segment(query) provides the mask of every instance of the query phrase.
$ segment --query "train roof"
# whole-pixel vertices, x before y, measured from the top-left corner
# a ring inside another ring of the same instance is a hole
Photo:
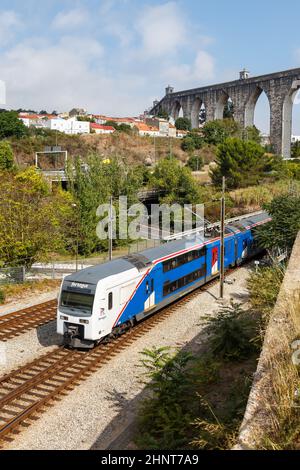
[[[176,241],[170,242],[154,248],[148,249],[141,253],[152,262],[158,259],[166,257],[174,253],[186,250],[196,245],[201,245],[205,243],[205,242],[210,239],[199,234],[196,236],[190,237],[186,237]]]
[[[167,257],[175,253],[181,252],[203,244],[215,239],[215,236],[208,237],[198,232],[196,235],[190,236],[149,249],[139,253],[136,253],[116,259],[110,262],[87,268],[72,274],[65,278],[66,281],[92,284],[96,285],[99,281],[108,277],[128,271],[135,268],[141,271],[152,265],[154,261]],[[267,212],[261,212],[238,219],[233,220],[226,224],[226,232],[233,234],[245,230],[249,227],[260,223],[270,218]]]
[[[267,220],[271,216],[266,212],[265,211],[251,215],[250,213],[249,217],[244,217],[238,220],[234,221],[233,221],[227,224],[227,228],[228,228],[236,232],[240,230],[246,229],[250,226],[252,226],[260,223]]]
[[[153,262],[159,259],[170,256],[174,253],[190,249],[194,246],[198,245],[202,245],[210,240],[215,239],[215,236],[207,237],[199,233],[195,236],[189,237],[185,237],[180,240],[175,241],[167,243],[158,247],[146,250],[140,253],[150,261]],[[247,227],[260,223],[269,218],[268,212],[262,212],[251,215],[250,213],[249,218],[242,218],[236,221],[226,224],[226,233],[232,233],[247,229]]]
[[[123,258],[119,258],[107,263],[105,263],[90,267],[77,272],[70,275],[65,278],[66,281],[84,283],[92,284],[96,285],[99,281],[107,277],[121,273],[130,270],[134,268],[133,264]]]

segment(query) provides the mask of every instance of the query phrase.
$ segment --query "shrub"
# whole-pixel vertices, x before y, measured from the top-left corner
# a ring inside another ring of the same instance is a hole
[[[199,171],[203,168],[204,164],[203,159],[201,156],[193,155],[195,156],[190,157],[187,163],[187,166],[193,171]]]
[[[191,432],[191,424],[199,415],[202,405],[199,401],[198,390],[206,385],[210,386],[219,379],[219,371],[220,365],[205,355],[198,359],[194,358],[190,353],[183,351],[172,353],[169,348],[154,348],[143,352],[142,366],[146,369],[145,375],[147,379],[146,388],[149,392],[148,397],[140,403],[138,422],[139,426],[136,441],[139,448],[155,449],[181,449],[189,446],[192,437]]]
[[[296,194],[286,194],[281,196],[274,198],[272,202],[268,204],[264,207],[272,217],[271,221],[257,230],[257,237],[261,246],[266,249],[272,251],[275,249],[286,249],[291,252],[297,235],[300,229],[300,197]]]
[[[207,325],[208,330],[207,330],[210,337],[210,346],[213,356],[227,360],[239,360],[247,358],[256,351],[256,347],[253,343],[252,340],[255,330],[255,323],[248,312],[244,311],[239,304],[233,304],[229,307],[223,307],[216,316],[205,317],[204,323]]]
[[[247,286],[250,296],[251,307],[258,313],[259,313],[265,322],[268,320],[269,316],[273,309],[277,299],[278,295],[284,276],[284,268],[273,266],[275,267],[264,267],[252,272],[247,282]]]
[[[28,134],[28,130],[21,120],[19,120],[17,112],[11,111],[7,111],[0,113],[0,139],[15,136],[13,137],[20,138]]]
[[[217,165],[211,172],[212,181],[216,186],[220,186],[222,182],[222,177],[225,176],[227,180],[227,186],[230,188],[237,188],[251,185],[256,185],[264,175],[270,159],[266,156],[263,148],[258,144],[252,141],[243,141],[237,138],[228,138],[218,147],[216,161]]]
[[[1,288],[0,291],[0,304],[3,304],[5,301],[5,294],[3,290]]]
[[[14,158],[12,149],[10,143],[5,141],[1,141],[3,142],[0,142],[0,171],[3,170],[9,170],[13,169],[14,165]]]
[[[176,120],[175,125],[177,130],[184,130],[188,131],[191,130],[191,122],[188,118],[180,117]]]
[[[224,123],[221,121],[211,121],[207,123],[206,123],[203,128],[203,132],[204,138],[206,143],[214,145],[218,145],[224,142],[224,140],[230,136],[231,135],[229,131],[225,128]]]

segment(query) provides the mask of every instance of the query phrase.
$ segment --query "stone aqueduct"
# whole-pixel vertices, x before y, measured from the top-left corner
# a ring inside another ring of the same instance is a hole
[[[184,117],[191,119],[193,128],[199,127],[199,113],[204,104],[206,111],[206,120],[223,119],[224,107],[230,98],[234,106],[234,119],[244,128],[254,125],[254,114],[257,101],[263,91],[267,95],[270,106],[270,140],[275,152],[289,158],[291,154],[292,114],[293,104],[300,86],[300,68],[250,78],[246,71],[241,72],[239,80],[178,92],[174,92],[171,87],[167,87],[165,97],[159,102],[155,102],[151,114],[156,115],[163,110],[167,111],[173,119],[177,119],[182,108]]]

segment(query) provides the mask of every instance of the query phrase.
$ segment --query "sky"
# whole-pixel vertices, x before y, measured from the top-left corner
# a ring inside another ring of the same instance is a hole
[[[7,107],[68,111],[74,107],[82,107],[90,112],[109,115],[138,115],[151,105],[153,100],[163,98],[166,85],[170,84],[178,90],[227,81],[237,78],[240,70],[245,67],[250,71],[252,76],[283,70],[300,66],[300,37],[299,32],[300,2],[296,0],[253,0],[249,3],[235,0],[63,0],[0,0],[0,79],[7,83]],[[268,131],[267,102],[262,98],[257,106],[256,123],[264,131]],[[295,106],[294,133],[298,128],[300,136],[300,104]]]

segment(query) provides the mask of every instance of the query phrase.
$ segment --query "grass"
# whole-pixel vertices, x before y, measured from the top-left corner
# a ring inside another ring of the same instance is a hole
[[[247,282],[247,286],[250,296],[250,302],[252,309],[260,315],[265,326],[266,326],[268,322],[276,302],[280,289],[285,273],[285,266],[275,266],[273,267],[264,267],[252,272]]]
[[[23,284],[16,284],[6,285],[1,288],[4,294],[5,298],[5,302],[7,303],[11,301],[21,300],[25,298],[30,294],[36,294],[45,293],[59,288],[61,281],[59,280],[51,280],[45,279],[43,280],[30,282],[26,282]]]
[[[263,205],[271,202],[273,198],[287,193],[291,189],[291,184],[290,180],[285,180],[281,181],[271,182],[266,182],[254,187],[249,187],[235,190],[230,193],[231,198],[234,202],[236,208],[242,207],[243,208],[250,208],[253,210],[259,210]],[[300,181],[293,180],[293,189],[299,192],[300,190]]]
[[[148,396],[140,405],[138,416],[138,430],[135,441],[138,448],[156,450],[168,448],[173,450],[186,449],[230,449],[234,443],[242,421],[248,398],[252,376],[255,370],[258,352],[256,347],[251,342],[251,333],[256,334],[251,312],[241,311],[240,306],[234,305],[225,312],[222,308],[215,322],[211,322],[205,334],[209,331],[206,343],[199,354],[193,355],[186,351],[176,351],[166,348],[156,348],[144,351],[141,363],[146,379],[145,383]],[[247,333],[241,336],[241,327],[247,326]],[[237,339],[237,329],[240,337]]]
[[[269,356],[268,357],[268,370],[270,371],[269,384],[263,405],[268,413],[272,424],[271,429],[258,436],[262,441],[262,445],[265,449],[288,450],[300,449],[300,403],[299,399],[300,383],[299,366],[293,364],[291,345],[295,340],[300,338],[300,296],[299,293],[291,297],[285,298],[281,305],[281,321],[279,314],[273,323],[273,332],[276,331],[276,334],[270,333],[268,339]]]
[[[279,293],[285,270],[274,266],[274,268],[261,268],[251,274],[248,284],[250,299],[250,310],[242,309],[240,305],[234,303],[230,307],[222,308],[216,316],[206,318],[205,342],[201,342],[197,355],[192,355],[185,351],[174,351],[163,348],[144,351],[142,363],[147,380],[145,384],[148,395],[141,404],[138,413],[138,429],[135,440],[137,448],[157,450],[166,448],[174,450],[184,449],[221,450],[231,449],[236,442],[245,412],[264,334]],[[293,340],[300,337],[300,295],[299,298],[287,299],[283,302],[284,320],[275,320],[275,337],[268,338],[270,353],[266,370],[272,375],[268,394],[260,405],[265,415],[268,429],[260,429],[261,435],[253,437],[260,441],[259,449],[300,449],[300,434],[299,409],[295,405],[300,404],[300,384],[298,369],[292,363],[290,346]],[[295,396],[297,390],[299,397]]]

